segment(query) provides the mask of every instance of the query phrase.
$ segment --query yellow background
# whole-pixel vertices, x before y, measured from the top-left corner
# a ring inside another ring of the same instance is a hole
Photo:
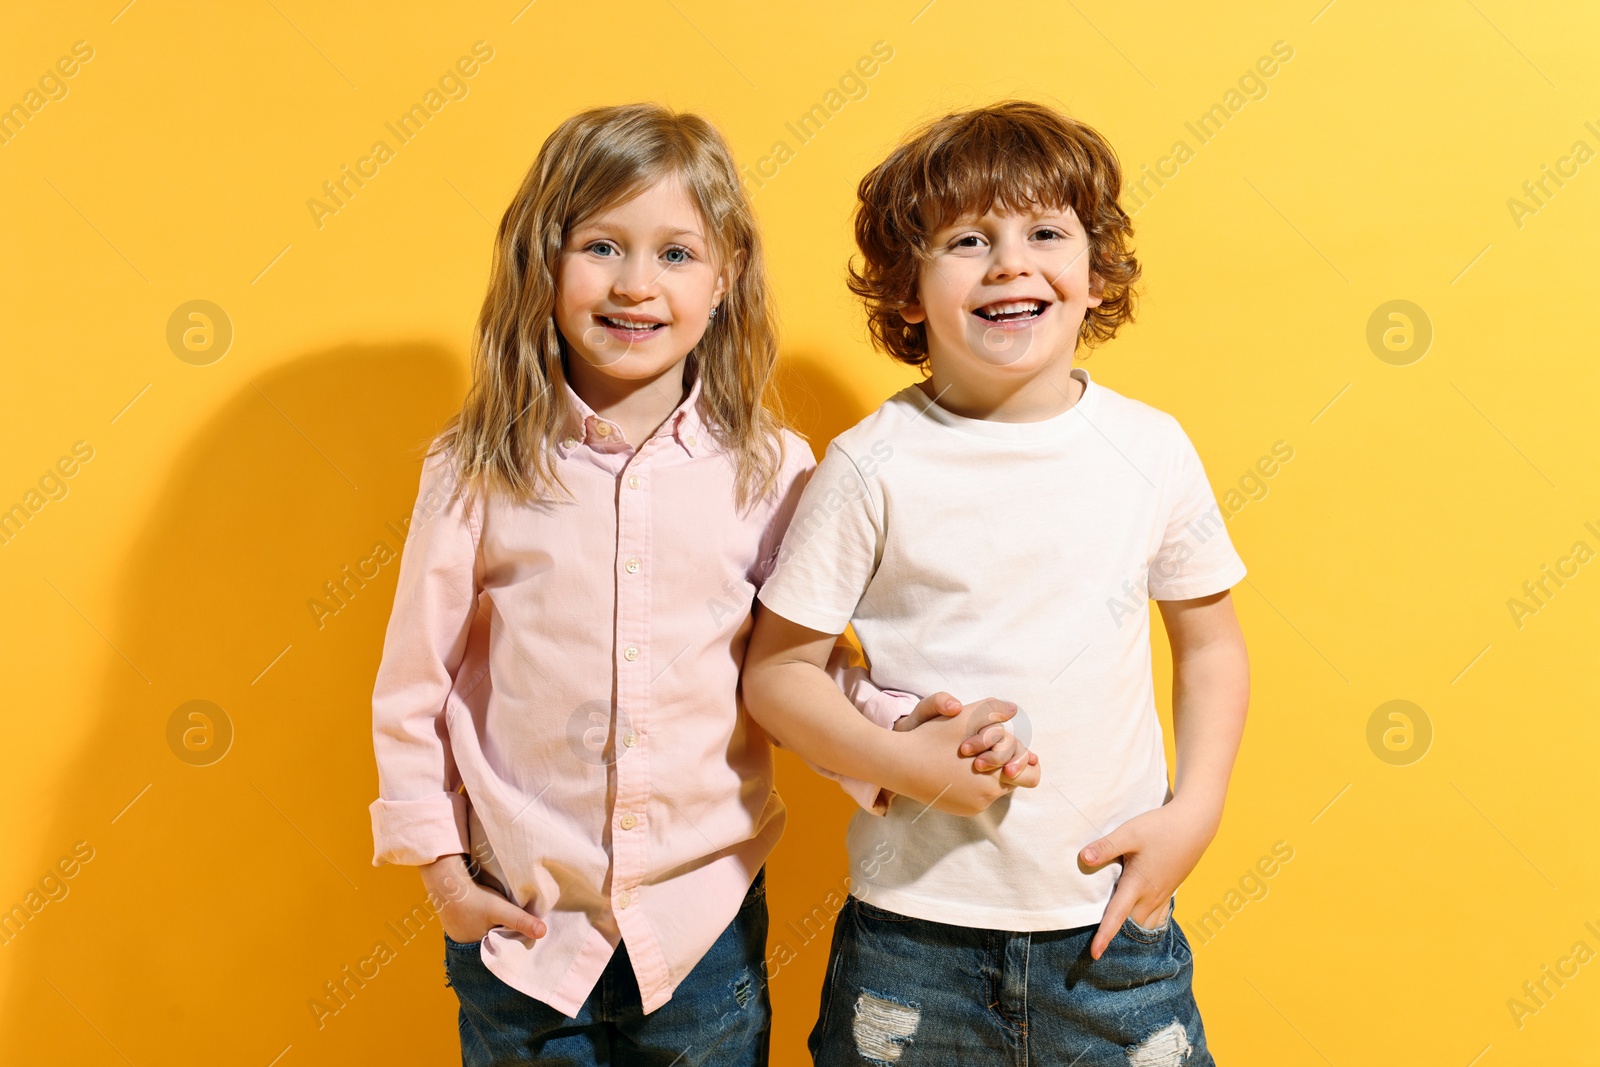
[[[1583,942],[1599,953],[1600,865],[1595,849],[1597,562],[1588,562],[1519,627],[1506,603],[1581,540],[1600,549],[1593,415],[1600,403],[1592,340],[1600,163],[1588,162],[1519,226],[1506,202],[1600,127],[1599,20],[1591,7],[1484,0],[1229,5],[907,2],[752,5],[707,1],[320,5],[300,0],[209,5],[114,1],[10,8],[0,32],[0,106],[17,102],[81,39],[94,54],[0,151],[5,376],[0,421],[0,508],[19,502],[78,440],[95,454],[0,552],[8,730],[0,754],[0,909],[22,902],[81,840],[94,856],[0,953],[0,1062],[14,1065],[455,1063],[455,1011],[434,926],[319,1028],[307,1004],[423,897],[412,870],[371,867],[369,692],[393,592],[392,564],[319,632],[305,603],[411,509],[422,445],[463,395],[466,340],[486,283],[492,226],[552,125],[583,105],[651,98],[709,115],[750,165],[784,139],[795,153],[755,193],[783,314],[788,393],[817,448],[913,377],[871,349],[841,278],[855,181],[914,120],[1015,93],[1056,103],[1103,131],[1133,176],[1185,139],[1195,153],[1136,215],[1146,294],[1138,322],[1087,363],[1097,380],[1176,415],[1197,444],[1219,498],[1281,440],[1295,451],[1228,524],[1250,575],[1234,592],[1253,660],[1252,712],[1221,833],[1178,896],[1177,914],[1196,946],[1196,990],[1215,1055],[1224,1065],[1595,1064],[1600,962],[1589,961],[1519,1026],[1506,1002]],[[843,879],[844,796],[787,757],[780,768],[792,826],[771,867],[774,943]],[[480,39],[495,51],[467,86],[321,229],[305,205]],[[825,933],[774,977],[776,1063],[801,1063],[827,950]],[[236,732],[225,759],[201,768],[176,759],[165,732],[174,708],[197,698],[220,705]],[[168,349],[167,318],[192,298],[223,307],[236,334],[224,359],[194,367]],[[1373,310],[1397,298],[1422,307],[1435,333],[1424,358],[1401,367],[1378,359],[1365,338]],[[1434,733],[1423,759],[1394,766],[1368,746],[1368,719],[1395,698],[1419,705]],[[1280,40],[1294,54],[1207,144],[1185,130]],[[786,129],[881,40],[894,54],[804,147]],[[1294,855],[1205,943],[1195,927],[1282,840]],[[1171,675],[1158,623],[1156,679],[1165,716]]]

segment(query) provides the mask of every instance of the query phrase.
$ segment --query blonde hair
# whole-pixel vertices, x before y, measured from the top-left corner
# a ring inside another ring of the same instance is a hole
[[[776,327],[759,234],[732,156],[720,133],[703,118],[650,103],[592,108],[568,118],[548,137],[497,227],[489,286],[472,339],[472,384],[463,405],[429,452],[449,454],[460,482],[471,491],[498,492],[519,503],[546,499],[555,488],[569,492],[556,471],[554,442],[567,429],[571,415],[563,387],[566,344],[554,321],[557,267],[572,228],[670,174],[679,176],[707,226],[719,263],[728,267],[731,282],[713,320],[689,357],[700,376],[702,414],[709,429],[735,460],[739,508],[774,491],[783,460],[782,429],[787,426],[772,385],[778,353]]]

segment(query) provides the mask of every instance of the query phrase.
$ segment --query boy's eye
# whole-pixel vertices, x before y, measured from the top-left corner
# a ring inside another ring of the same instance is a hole
[[[979,235],[969,234],[958,238],[952,243],[952,247],[976,247],[981,243],[982,239]]]
[[[1036,232],[1035,236],[1047,239],[1057,238],[1064,236],[1059,230],[1046,227]]]

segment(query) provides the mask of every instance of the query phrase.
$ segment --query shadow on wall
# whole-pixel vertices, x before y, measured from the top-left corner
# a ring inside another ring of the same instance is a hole
[[[444,984],[441,932],[412,870],[373,866],[368,805],[378,790],[371,746],[370,697],[425,446],[454,410],[466,388],[463,359],[443,348],[421,345],[331,348],[264,374],[228,402],[191,443],[126,557],[104,654],[85,666],[104,675],[86,742],[49,807],[48,849],[29,868],[53,877],[0,937],[12,975],[0,1031],[0,1063],[260,1065],[453,1062],[459,1058],[455,999]],[[772,936],[792,950],[774,981],[779,1013],[775,1063],[802,1063],[826,956],[828,903],[844,877],[843,823],[853,806],[836,786],[780,753],[780,781],[791,811],[790,830],[773,861]],[[786,367],[783,387],[793,416],[818,449],[863,413],[821,362],[801,354]],[[211,703],[211,723],[175,712],[193,700]]]
[[[331,348],[265,373],[229,401],[190,444],[129,551],[114,597],[118,616],[103,630],[112,646],[84,667],[104,672],[99,706],[88,710],[88,739],[49,806],[48,850],[30,867],[44,876],[81,841],[93,855],[17,933],[15,917],[5,926],[11,981],[0,1032],[0,1063],[268,1064],[290,1045],[281,1063],[444,1062],[459,1056],[436,924],[408,945],[386,927],[422,898],[420,880],[406,870],[372,867],[367,805],[377,791],[370,732],[370,694],[394,587],[397,556],[361,584],[344,576],[371,564],[380,543],[395,554],[416,493],[422,452],[466,389],[462,359],[440,347],[417,345]],[[216,753],[169,744],[169,718],[193,699],[215,703],[234,733],[226,755],[210,765],[193,765]],[[362,987],[342,969],[365,967],[380,939],[396,951]],[[307,1001],[320,997],[332,1010],[319,1027]],[[346,983],[345,1007],[327,993],[329,980]],[[324,582],[344,583],[343,605],[328,595]],[[314,598],[333,610],[312,612]]]

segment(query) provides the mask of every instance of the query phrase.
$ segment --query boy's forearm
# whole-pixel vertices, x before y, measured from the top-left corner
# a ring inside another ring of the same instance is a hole
[[[1229,779],[1242,738],[1248,700],[1248,672],[1242,646],[1215,645],[1174,663],[1173,719],[1177,757],[1174,799],[1212,811],[1220,818]]]
[[[1243,641],[1217,641],[1174,661],[1173,690],[1173,719],[1177,759],[1173,802],[1192,809],[1210,821],[1214,830],[1220,821],[1231,771],[1242,739],[1248,701],[1248,664]]]
[[[899,736],[866,719],[844,694],[823,667],[793,659],[746,666],[743,683],[746,705],[753,718],[785,748],[817,765],[844,776],[870,781],[897,792],[911,792],[898,772],[894,740]]]

